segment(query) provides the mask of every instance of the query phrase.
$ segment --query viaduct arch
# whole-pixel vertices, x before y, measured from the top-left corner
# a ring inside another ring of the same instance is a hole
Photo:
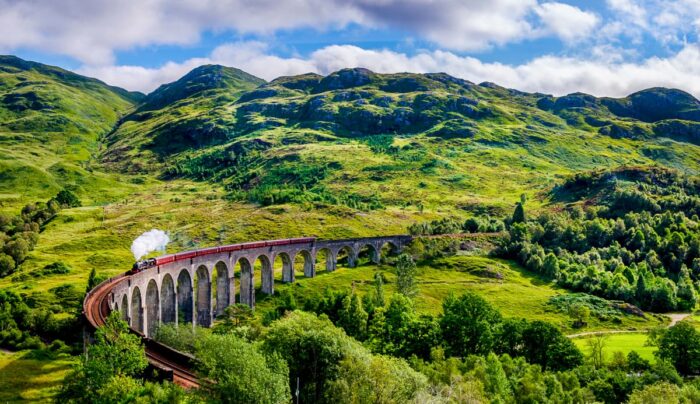
[[[314,238],[287,239],[237,244],[203,249],[158,257],[152,267],[125,277],[112,288],[108,302],[110,310],[118,310],[133,329],[142,333],[147,337],[152,335],[160,324],[165,323],[201,325],[209,328],[216,316],[221,315],[228,306],[238,302],[255,308],[256,283],[262,294],[274,294],[274,261],[279,258],[282,262],[282,282],[295,282],[295,261],[303,266],[304,277],[316,277],[316,260],[321,255],[325,257],[325,268],[319,269],[331,272],[336,270],[339,259],[344,260],[349,267],[356,267],[361,251],[369,251],[368,259],[376,264],[381,261],[382,250],[389,245],[391,253],[398,253],[412,240],[411,236],[399,235],[338,240],[318,240]]]

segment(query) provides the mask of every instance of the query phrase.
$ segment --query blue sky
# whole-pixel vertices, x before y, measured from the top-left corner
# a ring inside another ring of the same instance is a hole
[[[123,0],[0,0],[0,52],[71,69],[129,89],[149,92],[162,83],[173,81],[200,64],[217,63],[240,68],[268,80],[281,76],[312,71],[325,74],[344,67],[366,67],[378,72],[427,72],[441,71],[476,82],[491,81],[513,88],[557,94],[581,91],[597,95],[620,96],[651,86],[678,87],[700,97],[700,0],[595,0],[591,1],[491,0]]]

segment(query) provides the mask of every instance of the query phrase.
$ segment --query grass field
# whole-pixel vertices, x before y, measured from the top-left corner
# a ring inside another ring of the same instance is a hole
[[[572,321],[567,314],[559,311],[547,303],[553,295],[568,293],[511,262],[479,256],[456,256],[437,260],[419,266],[418,285],[419,293],[415,300],[416,307],[419,312],[437,315],[442,311],[442,300],[451,293],[459,294],[469,291],[479,294],[501,311],[504,316],[524,318],[532,320],[547,320],[559,326],[567,333],[573,333]],[[275,288],[277,293],[290,288],[299,302],[311,294],[322,293],[326,289],[354,289],[362,295],[371,289],[375,272],[381,271],[387,280],[385,287],[385,293],[388,299],[395,291],[395,275],[392,267],[367,264],[354,268],[341,267],[331,274],[321,269],[315,278],[298,278],[295,284],[284,284],[276,282]],[[623,315],[621,324],[592,318],[587,328],[574,330],[578,332],[611,329],[646,329],[663,324],[666,319],[655,316],[648,315],[646,319],[629,315]],[[275,306],[277,299],[258,293],[256,297],[258,313]],[[500,273],[503,279],[487,277],[485,273]],[[321,264],[317,264],[317,270],[325,267]]]
[[[618,334],[607,334],[605,337],[605,344],[603,350],[606,360],[611,360],[614,352],[621,352],[626,356],[630,351],[635,351],[643,358],[653,362],[655,360],[654,353],[657,348],[653,346],[646,346],[647,337],[647,333],[620,333]],[[573,338],[573,341],[586,356],[590,355],[591,349],[588,343],[590,337]]]
[[[68,358],[53,360],[41,360],[28,358],[30,352],[26,351],[14,352],[0,351],[0,402],[5,403],[25,401],[40,402],[51,402],[52,398],[64,377],[78,361],[74,358]]]

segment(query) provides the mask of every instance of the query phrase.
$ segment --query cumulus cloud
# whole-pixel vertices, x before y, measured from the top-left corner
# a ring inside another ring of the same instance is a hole
[[[114,52],[152,45],[183,45],[197,43],[203,32],[232,32],[236,34],[270,35],[281,30],[307,27],[320,30],[332,28],[341,29],[351,24],[371,28],[389,28],[405,30],[408,34],[423,38],[444,48],[462,51],[471,51],[519,41],[541,35],[543,26],[551,34],[569,40],[575,37],[575,27],[589,28],[593,21],[591,15],[574,7],[558,3],[538,4],[537,0],[303,0],[288,1],[266,0],[48,0],[0,0],[0,50],[7,51],[22,48],[69,55],[90,66],[114,63]]]
[[[129,66],[102,67],[98,69],[83,69],[81,73],[98,77],[112,84],[135,90],[150,91],[160,84],[180,77],[197,65],[211,63],[236,67],[268,80],[281,76],[314,72],[325,74],[347,67],[364,67],[379,73],[408,72],[443,72],[475,82],[490,81],[508,87],[533,92],[541,92],[559,95],[580,91],[600,96],[623,96],[635,91],[655,86],[680,88],[700,96],[700,46],[688,45],[676,54],[666,58],[653,57],[637,63],[624,62],[618,58],[586,59],[548,55],[535,58],[526,63],[515,65],[484,62],[475,57],[463,56],[444,50],[426,51],[411,55],[389,50],[371,50],[349,45],[333,45],[316,50],[306,58],[284,58],[268,54],[266,46],[259,42],[239,42],[219,46],[208,58],[192,59],[180,64],[168,63],[159,68],[151,69]]]
[[[567,42],[575,42],[589,37],[594,28],[599,24],[599,18],[595,14],[567,4],[551,2],[552,3],[545,3],[536,8],[535,11],[542,21],[546,29]]]

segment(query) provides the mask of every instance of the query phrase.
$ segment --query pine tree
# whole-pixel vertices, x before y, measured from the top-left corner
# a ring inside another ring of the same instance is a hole
[[[384,307],[386,302],[385,301],[384,291],[383,286],[382,273],[376,272],[374,278],[374,303],[375,307]]]
[[[410,255],[406,254],[401,254],[397,259],[396,265],[397,281],[397,291],[402,294],[410,298],[414,297],[417,293],[417,288],[415,279],[417,270],[416,265]]]
[[[646,303],[648,300],[648,291],[646,283],[645,275],[644,273],[640,273],[637,280],[636,291],[635,295],[637,302],[642,308],[646,308]]]
[[[359,340],[363,340],[366,334],[368,315],[364,309],[361,301],[357,294],[353,292],[352,294],[348,295],[343,299],[341,307],[338,314],[339,315],[338,324],[345,330],[347,334]]]
[[[493,398],[492,402],[499,402],[496,398],[500,399],[500,402],[503,402],[512,396],[510,383],[501,363],[498,357],[492,352],[486,357],[485,364],[485,387],[488,394]]]
[[[90,291],[97,286],[98,282],[96,270],[95,268],[92,268],[90,273],[89,276],[87,284],[86,293]]]
[[[526,222],[526,215],[523,204],[519,201],[516,205],[512,218],[512,223],[522,223]]]

